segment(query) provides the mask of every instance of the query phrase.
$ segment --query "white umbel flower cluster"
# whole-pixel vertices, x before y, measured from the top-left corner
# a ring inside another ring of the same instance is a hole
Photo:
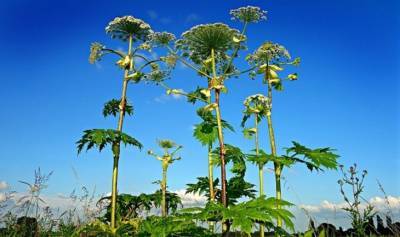
[[[145,41],[148,39],[149,35],[153,33],[153,32],[149,24],[140,19],[136,18],[132,16],[126,16],[122,17],[117,17],[109,23],[105,29],[106,33],[110,34],[112,38],[118,38],[125,41],[132,35],[134,41],[140,40],[141,41]]]
[[[176,38],[174,34],[167,32],[156,32],[152,34],[151,33],[150,40],[153,45],[159,46],[164,45],[168,45],[170,42],[175,41]]]
[[[269,98],[261,94],[257,94],[249,96],[244,100],[244,102],[243,103],[246,108],[246,111],[249,113],[262,113],[266,111],[271,109],[271,105],[270,100]]]
[[[237,9],[231,10],[230,13],[232,16],[231,20],[237,20],[246,23],[255,23],[267,19],[266,15],[267,11],[262,10],[258,7],[252,6],[248,6],[244,7],[241,7]]]
[[[271,60],[280,61],[286,61],[291,59],[291,57],[289,53],[285,47],[279,44],[271,42],[266,42],[260,46],[254,53],[249,55],[246,59],[251,63],[255,64],[259,64],[261,65],[268,62],[271,63]]]

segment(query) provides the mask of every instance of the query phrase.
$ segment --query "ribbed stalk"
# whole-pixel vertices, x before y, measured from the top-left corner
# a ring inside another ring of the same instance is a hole
[[[213,181],[214,180],[213,176],[213,172],[212,155],[212,145],[209,145],[208,148],[208,168],[209,182],[210,200],[212,202],[214,202],[215,198],[214,188]]]
[[[162,182],[161,186],[162,190],[162,198],[161,205],[162,217],[166,217],[167,215],[166,199],[166,195],[167,179],[167,169],[166,165],[163,164],[162,177]]]
[[[224,207],[227,207],[226,186],[226,179],[225,158],[225,152],[224,141],[221,115],[220,106],[220,89],[214,89],[215,95],[215,101],[216,107],[215,112],[216,110],[216,115],[218,131],[218,137],[220,148],[221,171],[221,201]],[[211,49],[212,64],[213,76],[214,80],[218,80],[217,79],[215,60],[215,54],[214,49]]]
[[[215,111],[216,111],[216,115],[218,131],[218,137],[220,148],[221,173],[221,202],[224,207],[227,207],[227,196],[226,177],[225,150],[223,132],[222,121],[220,107],[220,89],[214,89],[215,94],[214,92],[215,98],[214,96],[216,106]],[[215,55],[214,49],[211,49],[212,64],[213,78],[214,80],[218,80],[216,72],[216,68]],[[226,236],[229,234],[228,231],[228,223],[223,223],[222,234],[222,236]],[[218,83],[221,84],[221,82]]]
[[[217,104],[216,111],[217,122],[218,130],[218,137],[220,148],[221,171],[221,202],[225,208],[226,206],[227,208],[227,190],[226,183],[225,152],[224,139],[223,135],[221,117],[219,101],[220,103],[220,90],[216,89],[218,90],[215,90],[215,103]],[[228,223],[223,223],[223,236],[227,236],[228,232]]]
[[[256,156],[260,155],[259,154],[259,140],[258,121],[258,113],[256,113],[254,114],[255,118],[255,142]],[[261,165],[259,165],[259,195],[260,197],[264,195],[264,183],[263,170],[263,166]],[[260,224],[260,237],[264,237],[264,225]]]
[[[120,154],[120,142],[115,143],[117,144],[113,144],[113,153],[114,153],[112,177],[112,183],[111,206],[111,227],[112,229],[116,228],[116,210],[117,190],[118,170],[118,166]],[[118,122],[117,131],[122,132],[126,103],[126,96],[128,80],[126,79],[129,73],[129,69],[125,69],[123,82],[121,98],[119,108],[119,117]],[[130,57],[132,46],[132,35],[129,38],[129,45],[128,54]]]
[[[209,183],[210,201],[213,202],[215,201],[214,185],[213,182],[214,181],[213,174],[212,154],[212,146],[210,143],[208,146],[208,173]],[[211,221],[209,223],[209,230],[212,232],[214,232],[214,227],[215,229],[214,223],[215,222]]]
[[[267,62],[267,65],[265,73],[265,78],[268,85],[268,96],[270,105],[270,109],[267,113],[267,119],[269,135],[270,144],[271,150],[271,154],[275,157],[277,157],[275,138],[272,122],[271,112],[272,104],[272,86],[269,80],[268,73],[269,68],[269,64]],[[281,178],[282,166],[278,163],[275,162],[274,165],[275,182],[276,194],[276,198],[278,202],[281,200]],[[278,227],[282,227],[282,220],[279,216],[277,220],[277,225]],[[279,203],[276,204],[277,208],[280,209],[281,207]]]
[[[274,164],[275,182],[276,194],[276,198],[279,202],[281,199],[281,172],[282,168],[280,164],[275,162]],[[274,132],[272,124],[272,120],[270,112],[269,114],[268,112],[267,117],[270,143],[271,151],[272,155],[275,157],[277,156]],[[282,222],[281,218],[277,218],[277,225],[278,227],[282,227]],[[278,202],[277,206],[278,210],[280,207],[279,203]]]
[[[208,143],[208,168],[209,182],[210,200],[212,202],[216,201],[215,200],[214,184],[213,183],[214,179],[213,176],[213,172],[212,155],[212,148],[213,146],[211,142],[209,145]],[[208,104],[211,104],[211,97],[210,95],[207,99]]]

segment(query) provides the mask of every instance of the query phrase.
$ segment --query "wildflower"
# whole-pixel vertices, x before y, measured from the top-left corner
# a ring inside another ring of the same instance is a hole
[[[232,16],[231,20],[237,20],[246,23],[256,23],[260,21],[268,19],[266,18],[267,11],[262,10],[258,7],[250,6],[246,6],[248,7],[241,7],[237,9],[231,10],[230,13]]]

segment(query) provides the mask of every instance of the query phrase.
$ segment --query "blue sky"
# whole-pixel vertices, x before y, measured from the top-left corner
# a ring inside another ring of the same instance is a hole
[[[267,1],[188,1],[184,4],[180,1],[64,1],[58,2],[13,0],[0,3],[0,49],[2,53],[0,59],[0,106],[2,110],[0,120],[2,139],[0,146],[0,181],[7,181],[16,191],[23,191],[25,187],[17,180],[32,180],[34,169],[40,166],[44,172],[54,171],[47,194],[68,193],[80,185],[95,187],[98,193],[109,193],[112,162],[110,151],[100,153],[93,151],[77,156],[75,145],[83,130],[93,128],[115,128],[116,122],[113,118],[104,119],[101,114],[103,103],[120,95],[121,78],[122,72],[116,68],[111,57],[94,66],[88,63],[90,42],[98,41],[114,47],[124,47],[123,43],[111,40],[104,30],[105,25],[116,16],[131,15],[145,20],[157,31],[170,31],[178,36],[193,25],[211,22],[224,22],[238,28],[240,24],[230,21],[229,10],[246,5],[257,5],[268,11],[268,20],[249,27],[248,33],[250,51],[268,39],[286,46],[293,56],[301,56],[302,62],[298,70],[300,80],[286,85],[284,91],[275,93],[273,117],[279,151],[293,140],[311,147],[329,146],[337,149],[342,164],[348,166],[356,162],[360,168],[370,171],[366,182],[365,197],[382,196],[375,181],[379,179],[388,194],[400,197],[399,88],[399,32],[398,1],[351,1],[291,1],[287,0]],[[195,114],[195,107],[181,99],[166,98],[164,89],[153,85],[132,85],[128,88],[128,95],[135,108],[135,116],[126,120],[125,131],[140,140],[146,148],[141,152],[129,148],[121,154],[119,188],[121,192],[152,192],[157,188],[152,182],[160,178],[161,167],[157,161],[147,156],[145,150],[156,147],[155,139],[170,138],[183,145],[182,160],[173,165],[169,172],[170,190],[184,189],[187,183],[207,174],[206,150],[192,138],[192,126],[199,121]],[[318,203],[324,200],[341,202],[337,181],[340,173],[331,171],[318,175],[300,167],[285,171],[284,198],[297,203]],[[239,126],[243,108],[242,102],[248,95],[266,92],[260,80],[252,81],[243,76],[227,83],[230,92],[222,98],[222,114],[238,131],[234,134],[227,134],[226,142],[239,146],[245,151],[252,149],[252,142],[242,138]],[[188,91],[205,82],[187,68],[178,66],[168,84]],[[257,184],[257,169],[249,164],[247,179]],[[273,176],[267,171],[267,196],[273,194]],[[262,146],[268,151],[267,131],[264,123],[261,138]],[[249,52],[243,52],[241,60]]]

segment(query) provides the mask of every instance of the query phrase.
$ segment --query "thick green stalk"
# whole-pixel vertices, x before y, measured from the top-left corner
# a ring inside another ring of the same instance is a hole
[[[216,111],[217,127],[218,133],[218,137],[220,148],[221,171],[221,202],[224,207],[227,207],[227,187],[226,176],[225,151],[223,131],[221,114],[220,107],[220,89],[214,89],[214,98],[216,106],[215,111]],[[217,80],[216,66],[214,49],[211,49],[212,64],[213,78],[215,80]],[[229,228],[228,225],[229,223],[227,222],[223,224],[222,236],[226,236],[230,234],[228,232]]]
[[[116,228],[116,209],[117,191],[118,169],[118,165],[120,154],[120,142],[115,143],[117,144],[113,144],[113,152],[114,158],[113,162],[112,183],[111,206],[111,227],[112,229]],[[127,77],[130,69],[125,69],[123,82],[121,98],[119,108],[119,117],[118,122],[117,131],[121,132],[122,131],[125,112],[127,86],[128,82]],[[129,45],[128,54],[130,57],[132,46],[132,35],[129,38]]]
[[[226,178],[225,157],[225,152],[224,141],[222,123],[220,108],[220,89],[214,89],[215,95],[215,104],[217,105],[215,111],[216,109],[216,115],[218,131],[218,137],[220,148],[221,171],[221,202],[225,208],[226,206],[227,208],[227,201]],[[213,76],[214,80],[217,80],[216,68],[215,55],[214,49],[211,49],[212,64]]]
[[[215,93],[215,103],[217,104],[216,111],[217,122],[218,130],[218,137],[220,148],[221,171],[221,203],[222,203],[224,207],[227,207],[227,187],[226,177],[225,150],[224,141],[221,118],[220,105],[219,106],[220,100],[220,90],[216,88]],[[223,236],[227,236],[228,232],[228,223],[223,223]]]
[[[258,115],[259,114],[255,113],[255,142],[256,154],[258,157],[259,153],[259,144],[258,127]],[[263,174],[263,166],[261,165],[259,165],[259,194],[260,196],[264,195],[264,191]]]
[[[162,171],[162,182],[161,186],[162,190],[162,198],[161,205],[162,217],[166,217],[167,215],[166,199],[166,195],[167,177],[167,165],[163,164]]]
[[[267,111],[267,119],[269,135],[270,144],[271,150],[271,154],[275,157],[277,156],[275,139],[273,127],[272,122],[271,111]],[[282,168],[280,164],[275,162],[274,164],[275,182],[276,194],[276,198],[279,202],[281,199],[281,176]],[[270,100],[271,105],[272,103],[272,89],[271,85],[267,79],[268,87],[268,97]],[[277,221],[277,225],[278,227],[282,227],[282,219],[278,217]],[[277,204],[277,208],[281,208],[279,204]],[[266,77],[268,77],[267,74],[266,72]]]
[[[214,180],[213,173],[212,153],[212,151],[213,145],[211,141],[208,145],[208,170],[209,186],[210,198],[210,202],[215,202]],[[209,229],[213,234],[215,230],[215,225],[213,221],[210,221],[209,224]],[[211,96],[208,96],[207,101],[207,105],[211,104]],[[208,88],[210,91],[210,81],[208,84]]]
[[[212,202],[216,201],[215,200],[214,183],[213,172],[212,155],[212,147],[213,147],[212,143],[209,143],[208,146],[208,168],[209,182],[210,200]],[[210,95],[207,99],[207,104],[211,104],[211,98]]]
[[[214,202],[215,198],[214,187],[213,180],[214,180],[213,176],[213,172],[212,155],[212,146],[211,143],[208,147],[208,168],[209,182],[210,200],[212,202]]]
[[[258,113],[256,113],[254,114],[255,118],[255,142],[256,154],[258,157],[259,153],[259,140],[258,121]],[[259,195],[260,197],[264,195],[264,183],[263,170],[263,166],[261,165],[259,165]],[[260,224],[260,237],[264,237],[264,225]]]

